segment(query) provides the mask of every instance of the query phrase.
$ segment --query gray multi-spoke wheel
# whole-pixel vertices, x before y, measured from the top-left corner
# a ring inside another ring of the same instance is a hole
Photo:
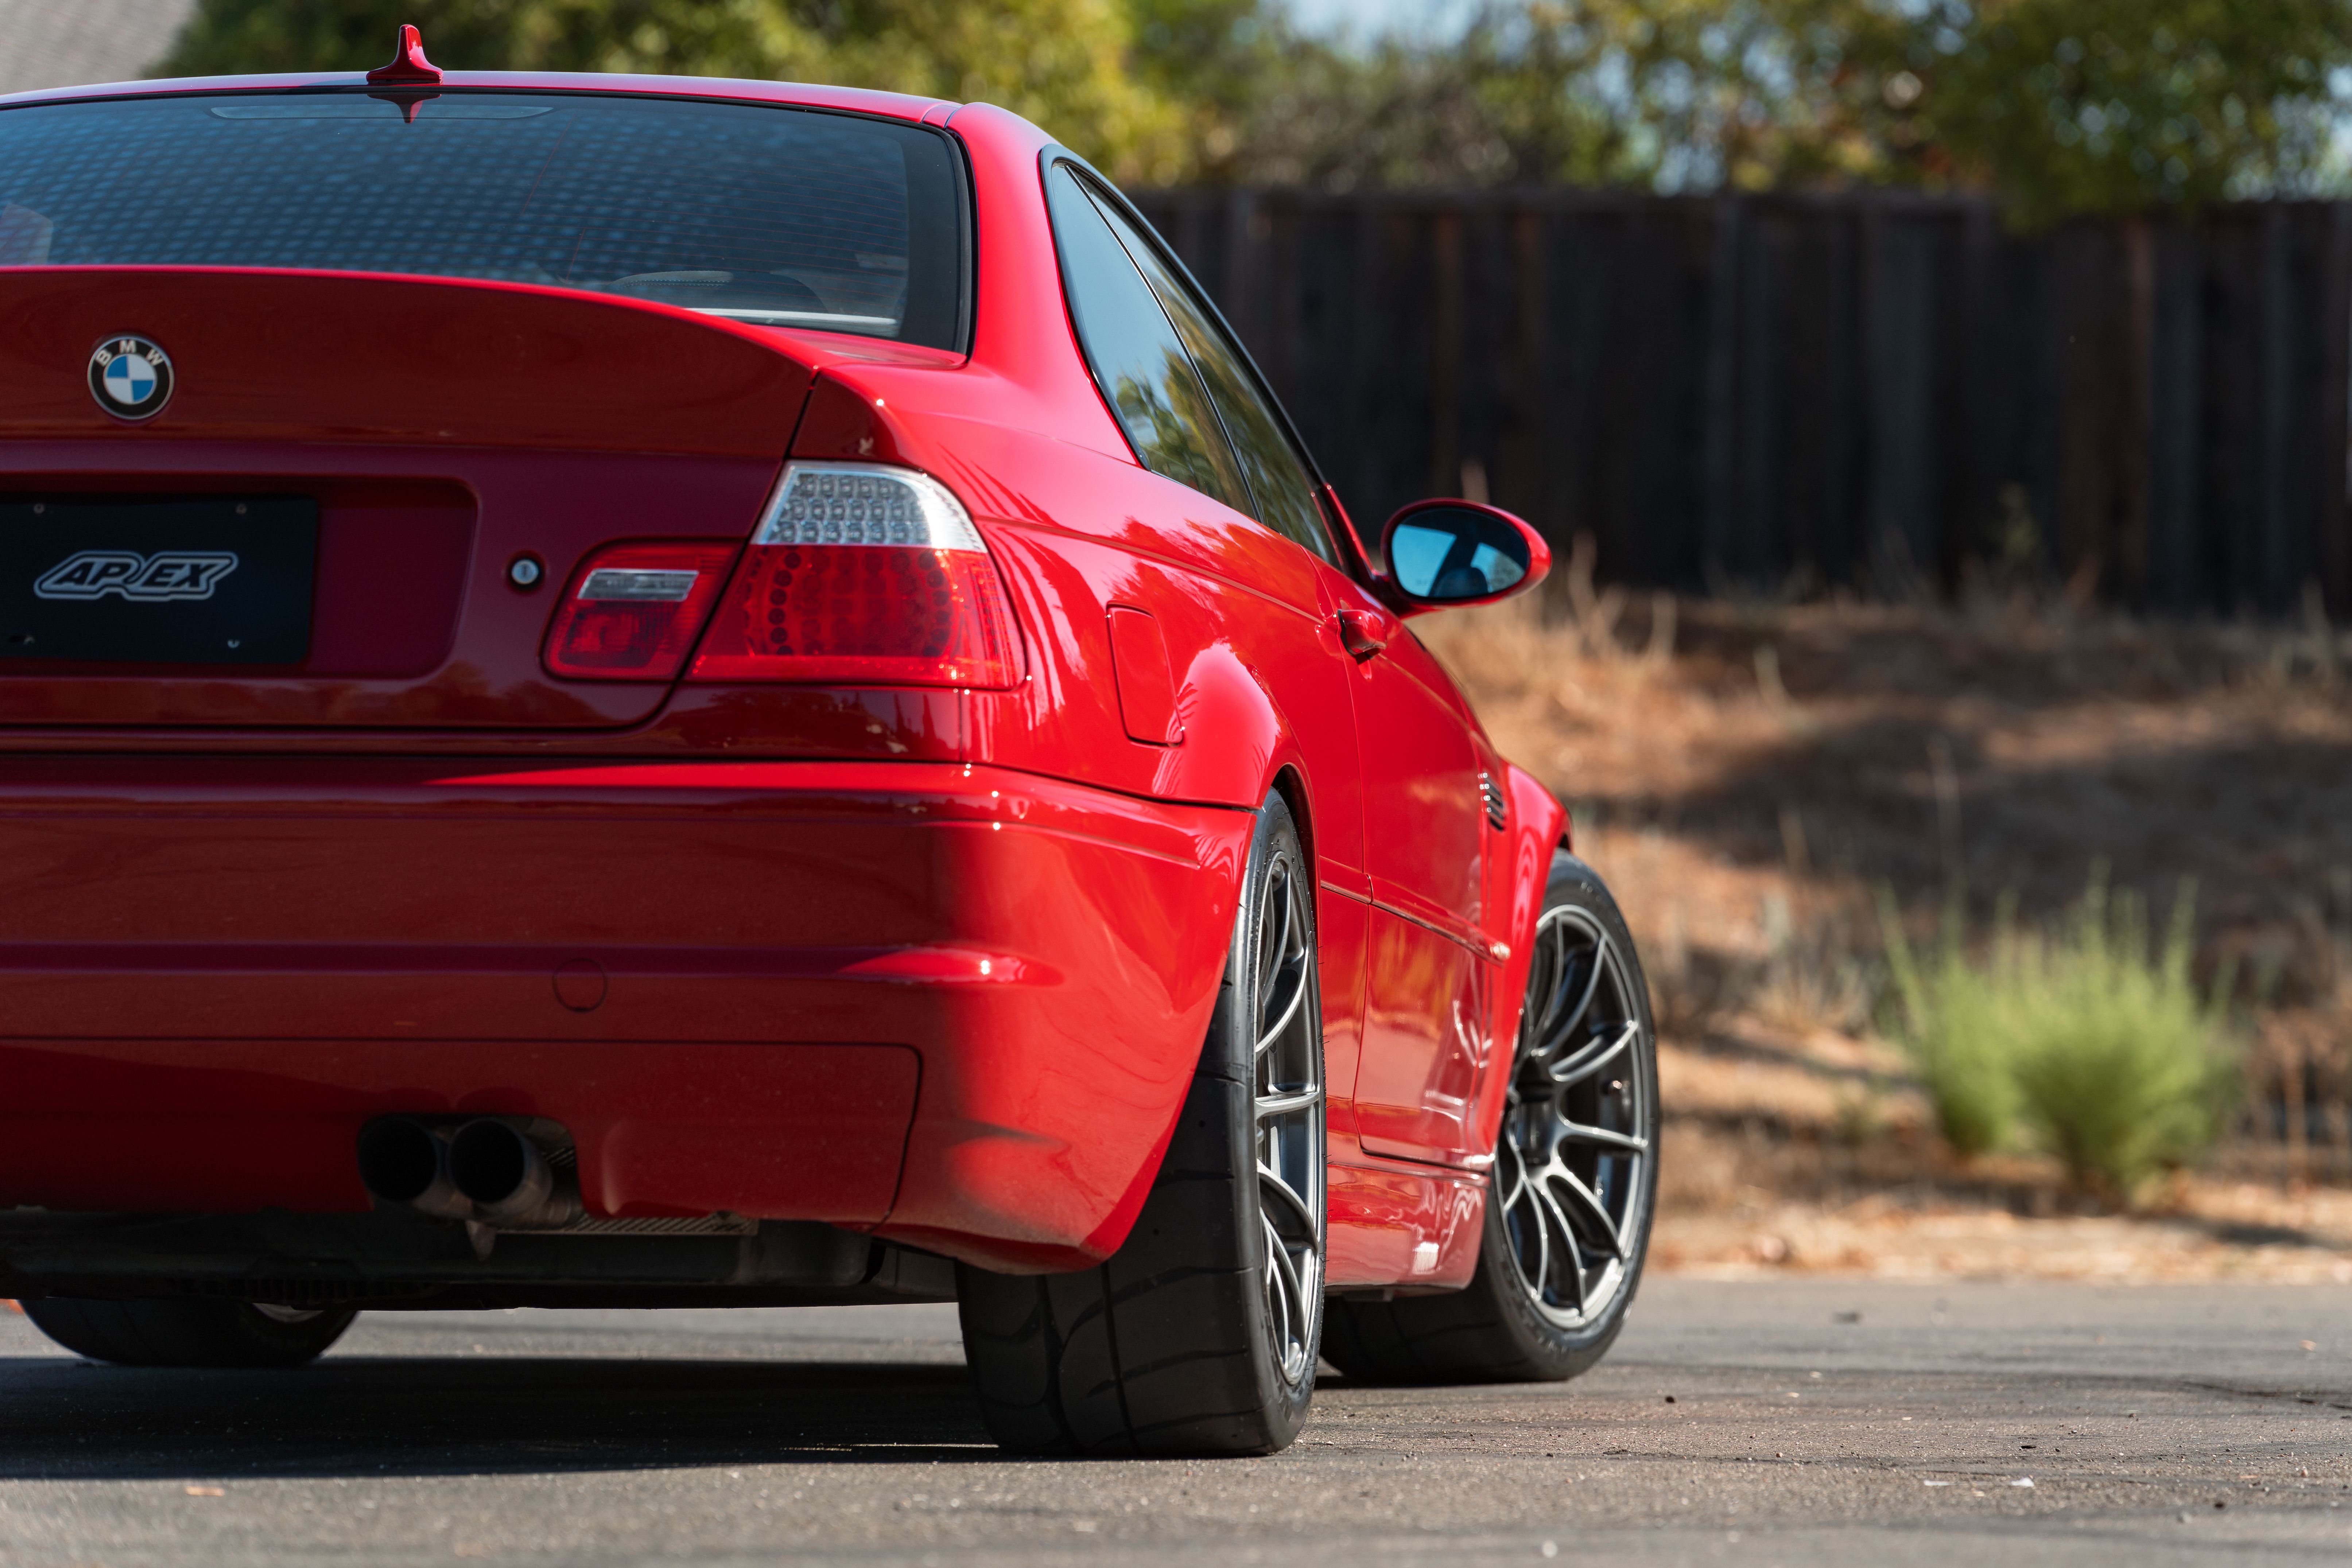
[[[1226,969],[1203,1051],[1157,1179],[1126,1243],[1098,1268],[1067,1275],[1011,1276],[960,1265],[957,1287],[966,1353],[989,1430],[1003,1447],[1022,1452],[1265,1454],[1295,1438],[1310,1402],[1324,1322],[1326,1124],[1313,878],[1287,806],[1275,795],[1262,807],[1244,874]]]
[[[1654,1033],[1647,990],[1630,931],[1598,875],[1566,851],[1556,855],[1534,938],[1521,1020],[1491,1178],[1478,1268],[1467,1288],[1445,1294],[1334,1301],[1323,1353],[1349,1374],[1381,1381],[1558,1380],[1580,1373],[1601,1357],[1622,1326],[1645,1257],[1655,1191],[1658,1126]]]
[[[1311,883],[1300,860],[1286,853],[1270,858],[1265,897],[1257,912],[1255,1015],[1252,1024],[1255,1163],[1264,1249],[1265,1320],[1275,1361],[1287,1384],[1311,1382],[1322,1314],[1325,1231],[1326,1125],[1319,1015],[1313,994],[1317,975]]]
[[[1516,1064],[1497,1148],[1493,1194],[1520,1289],[1549,1322],[1573,1332],[1606,1317],[1620,1290],[1630,1289],[1638,1255],[1627,1237],[1645,1232],[1655,1142],[1654,1078],[1647,1011],[1636,989],[1630,942],[1621,942],[1597,910],[1566,901],[1547,909],[1538,926]]]

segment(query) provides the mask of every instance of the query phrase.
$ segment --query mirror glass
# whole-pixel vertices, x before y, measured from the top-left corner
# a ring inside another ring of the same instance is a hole
[[[1474,600],[1507,591],[1527,575],[1531,555],[1525,538],[1505,520],[1466,508],[1435,506],[1408,513],[1392,530],[1389,542],[1390,572],[1397,585],[1415,599],[1435,603]]]

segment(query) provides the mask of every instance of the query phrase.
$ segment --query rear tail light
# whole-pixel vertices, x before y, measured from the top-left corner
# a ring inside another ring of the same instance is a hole
[[[693,680],[1011,687],[1022,674],[1021,652],[1009,603],[992,561],[964,508],[948,489],[919,472],[874,465],[797,463],[789,466],[776,498],[722,601],[689,674]]]
[[[663,542],[614,545],[597,552],[580,566],[559,605],[545,646],[545,665],[552,675],[577,679],[669,680],[677,674],[718,596],[737,545],[713,542]]]

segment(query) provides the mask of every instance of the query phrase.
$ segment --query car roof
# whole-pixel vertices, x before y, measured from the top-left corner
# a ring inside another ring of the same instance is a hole
[[[959,105],[947,100],[827,85],[706,77],[558,72],[449,71],[438,83],[373,87],[379,92],[484,90],[580,92],[716,99],[822,109],[938,124]],[[29,90],[0,96],[0,109],[37,103],[220,92],[269,92],[372,88],[364,71],[348,71],[148,79]]]

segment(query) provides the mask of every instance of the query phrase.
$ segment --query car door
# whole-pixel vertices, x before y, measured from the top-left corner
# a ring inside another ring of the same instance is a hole
[[[1496,965],[1485,928],[1484,863],[1488,826],[1476,748],[1451,681],[1431,654],[1404,626],[1391,622],[1387,645],[1358,665],[1350,684],[1362,741],[1367,866],[1371,889],[1364,1031],[1354,1097],[1360,1139],[1366,1151],[1453,1163],[1479,1153],[1475,1101],[1493,1049],[1487,988]],[[1385,616],[1370,595],[1357,588],[1359,612]]]
[[[1347,1098],[1356,1073],[1369,905],[1356,711],[1348,689],[1354,666],[1338,634],[1336,592],[1353,591],[1315,500],[1315,487],[1244,361],[1181,274],[1122,205],[1071,163],[1056,163],[1046,171],[1047,193],[1075,324],[1097,382],[1146,467],[1213,496],[1263,529],[1228,552],[1229,576],[1206,587],[1227,605],[1235,650],[1275,700],[1304,754],[1312,812],[1305,826],[1318,872],[1318,921],[1328,1094],[1335,1131],[1353,1132]],[[1191,651],[1180,643],[1169,650],[1180,668]]]
[[[1424,647],[1344,573],[1306,470],[1239,350],[1150,243],[1111,203],[1103,209],[1154,288],[1195,363],[1264,521],[1318,558],[1326,615],[1353,610],[1362,624],[1386,627],[1388,646],[1374,653],[1360,635],[1346,669],[1362,768],[1362,876],[1340,897],[1327,868],[1322,905],[1326,940],[1327,1061],[1339,1084],[1328,1027],[1344,995],[1361,1012],[1352,1096],[1357,1129],[1367,1149],[1423,1159],[1462,1160],[1476,1152],[1475,1100],[1491,1050],[1487,984],[1493,963],[1481,928],[1485,810],[1475,747],[1453,683]]]

